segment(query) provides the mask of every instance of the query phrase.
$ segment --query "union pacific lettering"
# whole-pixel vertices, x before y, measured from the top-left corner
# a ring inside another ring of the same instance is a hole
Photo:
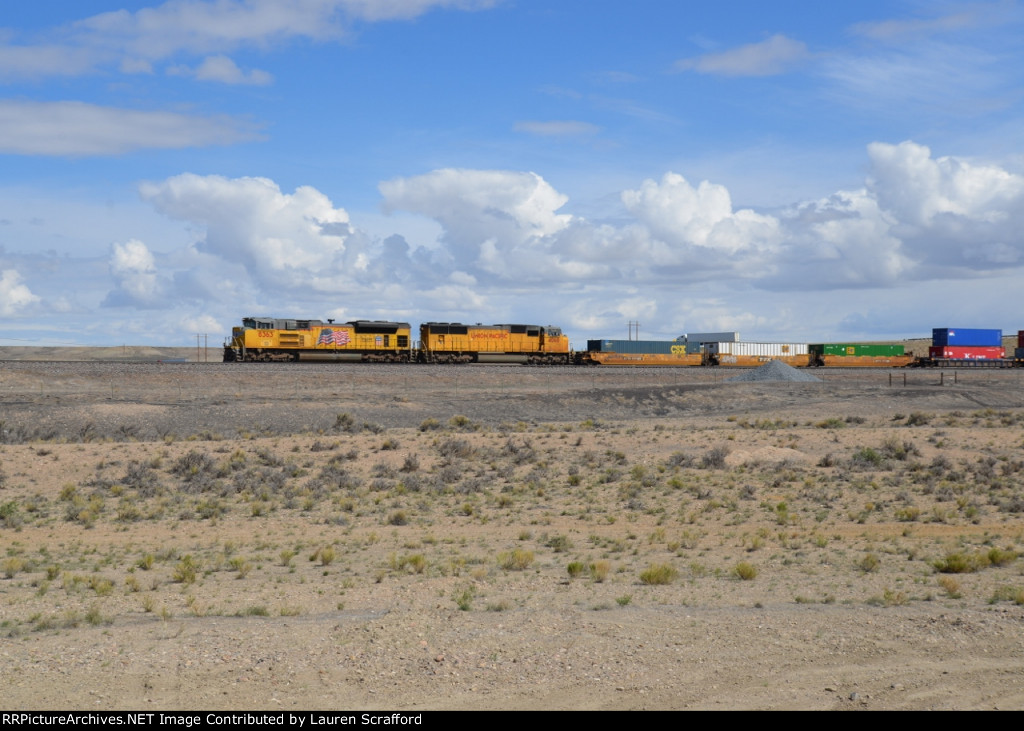
[[[471,339],[507,339],[510,335],[506,332],[488,332],[484,333],[478,332],[474,332],[469,334]]]

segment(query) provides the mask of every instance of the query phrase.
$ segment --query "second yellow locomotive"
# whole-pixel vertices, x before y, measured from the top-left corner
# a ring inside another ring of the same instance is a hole
[[[570,363],[569,339],[558,327],[515,324],[503,324],[491,325],[429,322],[421,325],[419,357],[420,362],[439,363],[505,362],[554,365]]]

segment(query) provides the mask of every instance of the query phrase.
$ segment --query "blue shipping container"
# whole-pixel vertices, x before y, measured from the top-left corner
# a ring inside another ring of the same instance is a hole
[[[1002,331],[998,329],[939,328],[933,330],[932,346],[992,346],[997,347],[1002,345]]]
[[[587,340],[589,352],[598,352],[628,354],[660,354],[664,355],[696,352],[700,352],[699,346],[694,345],[692,351],[686,343],[675,341],[642,341],[620,340]]]

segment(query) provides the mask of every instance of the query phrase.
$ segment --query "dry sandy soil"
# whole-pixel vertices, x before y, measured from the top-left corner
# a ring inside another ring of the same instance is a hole
[[[728,383],[729,370],[0,362],[0,681],[3,709],[1022,709],[1024,704],[1024,400],[1019,372],[907,372],[827,372],[822,383]]]

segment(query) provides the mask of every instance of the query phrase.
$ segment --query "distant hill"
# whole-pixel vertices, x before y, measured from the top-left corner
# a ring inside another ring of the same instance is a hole
[[[222,347],[210,347],[204,350],[193,347],[117,346],[107,347],[44,347],[22,346],[0,346],[0,360],[25,361],[118,361],[145,362],[175,361],[200,362],[204,360],[211,362],[220,362],[222,358]]]

